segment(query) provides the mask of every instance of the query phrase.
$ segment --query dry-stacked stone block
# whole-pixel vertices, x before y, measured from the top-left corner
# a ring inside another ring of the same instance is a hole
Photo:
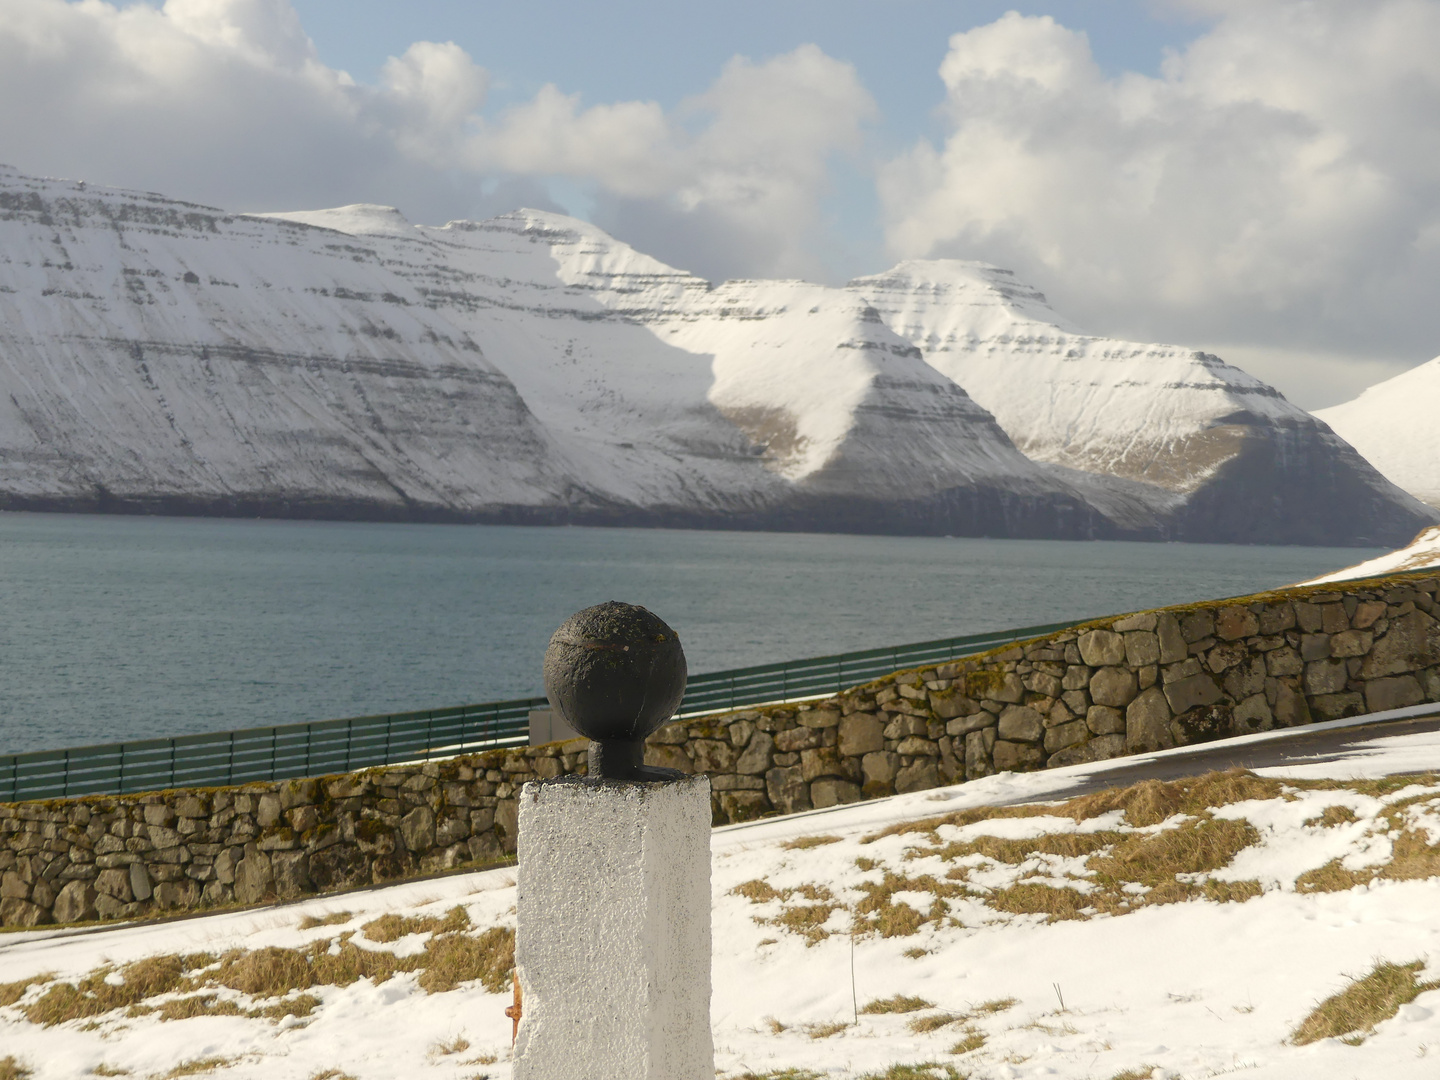
[[[647,742],[647,763],[710,776],[716,825],[930,788],[1006,771],[1056,767],[1440,700],[1440,580],[1395,576],[1120,616],[962,660],[894,674],[829,698],[681,720],[662,728]],[[141,917],[156,912],[272,901],[502,861],[516,850],[516,795],[522,782],[585,770],[582,740],[316,779],[197,791],[0,805],[0,925]]]

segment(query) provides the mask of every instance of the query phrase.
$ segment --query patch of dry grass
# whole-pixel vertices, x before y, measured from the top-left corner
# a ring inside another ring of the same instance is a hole
[[[26,979],[7,983],[0,983],[0,1007],[4,1007],[14,1005],[32,985],[40,985],[54,980],[55,976],[53,972],[47,972],[30,977]]]
[[[953,1013],[941,1012],[923,1016],[915,1017],[908,1022],[907,1027],[913,1032],[919,1034],[926,1034],[948,1026],[965,1018]]]
[[[859,1080],[966,1080],[966,1074],[962,1074],[952,1065],[934,1062],[927,1062],[915,1064],[895,1064],[883,1072],[864,1074]]]
[[[1290,1041],[1296,1045],[1305,1045],[1328,1037],[1359,1036],[1351,1041],[1357,1044],[1380,1023],[1395,1016],[1401,1006],[1412,1001],[1423,992],[1440,987],[1440,981],[1421,982],[1415,977],[1425,964],[1419,960],[1403,965],[1379,961],[1367,975],[1353,980],[1346,988],[1321,1002],[1291,1034]]]
[[[353,919],[353,913],[348,911],[335,911],[319,917],[311,915],[304,916],[296,926],[301,930],[308,930],[323,926],[343,924]]]
[[[753,904],[763,903],[780,898],[782,894],[762,879],[752,879],[733,888],[730,894],[740,896],[748,900]]]
[[[948,1052],[954,1055],[961,1055],[982,1048],[986,1042],[986,1036],[982,1032],[975,1030],[968,1030],[962,1039],[952,1046]]]
[[[1113,1075],[1109,1080],[1151,1080],[1157,1067],[1143,1065],[1138,1067],[1124,1070]]]
[[[419,978],[419,985],[428,993],[448,992],[463,983],[479,980],[489,993],[502,993],[509,986],[514,965],[515,932],[507,927],[492,927],[477,937],[459,933],[439,935],[427,942],[424,957],[424,969]]]
[[[984,1015],[994,1015],[1007,1011],[1018,1004],[1018,999],[1013,997],[990,999],[971,1009],[969,1014],[973,1016]]]
[[[804,938],[808,948],[830,936],[830,932],[823,927],[831,915],[840,905],[831,903],[793,905],[783,908],[780,914],[773,918],[758,921],[768,925],[774,925]]]
[[[392,913],[382,916],[363,925],[362,932],[367,939],[379,943],[390,943],[408,935],[426,933],[435,934],[456,933],[469,929],[471,925],[467,912],[462,906],[455,906],[442,917],[428,916],[414,916],[404,917]]]
[[[1123,811],[1126,822],[1134,828],[1158,824],[1178,814],[1198,815],[1205,810],[1247,800],[1276,798],[1282,795],[1284,784],[1239,768],[1171,781],[1148,780],[1125,788],[1114,788],[1074,798],[1054,805],[1034,804],[1006,807],[976,808],[918,821],[899,823],[863,838],[861,843],[869,843],[887,836],[926,832],[933,837],[941,825],[963,826],[994,819],[1046,816],[1068,817],[1077,822],[1095,818],[1117,810]]]
[[[1202,810],[1201,815],[1172,828],[1153,833],[1129,835],[1104,854],[1098,854],[1087,860],[1087,866],[1096,873],[1096,883],[1116,891],[1127,884],[1141,884],[1151,890],[1138,900],[1143,904],[1171,903],[1191,898],[1201,892],[1198,886],[1175,881],[1178,875],[1193,875],[1216,871],[1228,865],[1240,851],[1260,841],[1259,833],[1247,820],[1217,819]],[[1128,906],[1136,907],[1136,900],[1129,899]]]
[[[126,1069],[110,1066],[102,1062],[91,1071],[93,1075],[110,1077],[117,1076],[126,1076],[130,1075],[130,1071]]]
[[[834,1022],[830,1023],[817,1023],[806,1025],[805,1031],[812,1040],[817,1040],[831,1037],[847,1029],[850,1025],[844,1022]]]
[[[772,1071],[761,1074],[747,1072],[735,1078],[735,1080],[825,1080],[824,1074],[804,1069],[788,1068],[782,1070]]]
[[[430,1054],[436,1056],[448,1056],[467,1050],[471,1045],[468,1040],[461,1035],[456,1035],[451,1040],[434,1043],[429,1050]]]
[[[147,998],[184,989],[186,970],[207,966],[215,961],[210,954],[178,955],[178,953],[147,958],[127,964],[117,970],[109,965],[96,969],[75,983],[53,980],[45,993],[21,1010],[29,1022],[48,1027],[71,1020],[95,1016],[140,1004]],[[117,983],[109,981],[111,974],[118,974],[121,981]]]
[[[756,925],[773,925],[803,937],[809,947],[831,935],[823,926],[834,910],[843,906],[834,902],[828,886],[809,883],[779,891],[762,879],[752,879],[733,888],[730,894],[742,896],[755,905],[778,900],[784,903],[797,896],[812,902],[808,904],[788,904],[774,917],[755,916]]]
[[[860,1013],[873,1015],[882,1014],[903,1014],[927,1009],[934,1008],[934,1003],[919,997],[896,994],[890,998],[873,1000],[861,1009]]]
[[[365,977],[378,984],[401,973],[419,972],[418,983],[427,993],[446,992],[478,979],[490,993],[502,993],[508,986],[514,962],[514,931],[495,926],[476,936],[464,932],[470,921],[460,907],[442,917],[388,923],[376,933],[430,933],[423,952],[402,958],[385,949],[361,948],[352,941],[353,933],[316,941],[299,948],[232,949],[218,957],[208,954],[154,956],[116,968],[104,966],[73,982],[52,980],[44,993],[20,1010],[30,1022],[46,1027],[124,1009],[134,1016],[156,1014],[163,1020],[178,1020],[201,1016],[235,1015],[279,1021],[288,1015],[307,1017],[321,1004],[319,997],[301,992],[320,986],[347,986]],[[205,991],[223,987],[264,1003],[252,1008]],[[47,980],[36,977],[12,991],[17,1002],[28,986]],[[180,995],[151,1005],[149,999],[168,994]]]
[[[1043,915],[1048,923],[1090,917],[1095,911],[1091,897],[1075,889],[1056,886],[1041,882],[1022,881],[996,890],[983,898],[986,904],[994,909],[1012,914]]]
[[[25,1080],[32,1076],[32,1070],[14,1056],[8,1055],[0,1060],[0,1080]]]
[[[835,843],[841,842],[843,838],[835,835],[812,835],[796,838],[785,842],[780,845],[784,850],[806,850]]]
[[[1297,892],[1330,892],[1345,891],[1362,884],[1368,884],[1378,879],[1393,880],[1417,880],[1440,876],[1440,846],[1432,846],[1424,832],[1403,826],[1401,813],[1390,814],[1387,807],[1386,823],[1399,832],[1393,837],[1390,858],[1383,863],[1354,870],[1344,867],[1339,860],[1332,860],[1323,866],[1302,873],[1296,880]]]
[[[161,1074],[161,1080],[173,1080],[177,1078],[195,1075],[230,1067],[239,1061],[239,1057],[227,1058],[216,1056],[199,1058],[180,1063],[166,1073]]]
[[[928,922],[940,923],[950,909],[944,899],[968,895],[968,891],[962,884],[939,880],[930,875],[911,877],[886,870],[879,882],[859,882],[854,887],[864,895],[855,905],[856,925],[859,932],[878,934],[883,937],[911,936]],[[907,903],[894,901],[895,894],[903,892],[925,892],[935,896],[929,912],[920,912]]]
[[[1355,813],[1350,807],[1342,805],[1332,805],[1325,808],[1321,814],[1303,822],[1304,826],[1329,828],[1345,824],[1350,824],[1359,820]]]
[[[317,1072],[311,1075],[307,1080],[358,1080],[352,1074],[346,1073],[337,1068],[332,1068]]]

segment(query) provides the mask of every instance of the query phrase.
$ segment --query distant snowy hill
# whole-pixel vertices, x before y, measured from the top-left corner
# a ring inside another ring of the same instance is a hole
[[[1398,550],[1310,580],[1300,584],[1319,584],[1351,580],[1400,572],[1440,568],[1440,526],[1433,526],[1421,531],[1410,544]]]
[[[1043,537],[1121,536],[1326,543],[1403,542],[1432,519],[1314,421],[1244,373],[1175,349],[1124,356],[1052,323],[1039,295],[1014,285],[971,300],[916,288],[915,281],[971,264],[909,264],[841,290],[795,281],[708,282],[667,266],[575,219],[534,211],[437,227],[411,226],[396,210],[378,205],[247,217],[147,194],[28,177],[0,167],[0,506],[407,519],[615,523]],[[1084,400],[1073,408],[1055,356],[1080,348],[1097,357]],[[1190,401],[1200,369],[1227,388],[1218,412]],[[947,362],[944,341],[982,342],[968,351],[992,360],[964,371]],[[996,373],[1029,351],[1046,358],[1005,384]],[[1125,439],[1154,444],[1145,463],[1120,451]],[[1021,332],[1048,335],[1039,352],[1020,341]],[[1042,433],[1059,423],[1071,434],[1048,442]]]
[[[1369,388],[1356,399],[1315,413],[1395,484],[1432,506],[1440,507],[1440,356]]]
[[[853,280],[848,288],[874,305],[891,328],[922,349],[928,362],[961,385],[992,414],[1025,454],[1035,460],[1141,485],[1169,535],[1177,539],[1223,539],[1241,542],[1343,543],[1367,534],[1376,542],[1404,543],[1429,516],[1425,508],[1403,495],[1339,437],[1266,384],[1214,356],[1186,348],[1103,339],[1081,333],[1052,310],[1041,293],[1014,279],[1012,272],[972,261],[905,261],[887,273]],[[1342,520],[1341,505],[1365,521]]]

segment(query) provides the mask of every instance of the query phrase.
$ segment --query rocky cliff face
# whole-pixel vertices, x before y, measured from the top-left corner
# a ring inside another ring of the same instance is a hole
[[[244,217],[155,196],[0,172],[0,506],[451,520],[621,523],[1045,537],[1125,536],[1320,542],[1371,541],[1399,519],[1404,540],[1426,522],[1342,443],[1253,379],[1216,361],[1105,355],[1105,391],[1079,412],[1062,403],[1075,387],[1054,377],[1054,354],[1101,346],[1051,325],[1042,346],[1020,345],[1012,325],[1040,301],[1013,286],[1008,307],[915,287],[916,264],[842,290],[793,281],[707,282],[661,263],[572,218],[526,210],[484,222],[417,228],[385,206]],[[981,365],[955,374],[942,361],[963,340],[965,353],[1043,357],[1000,390]],[[1226,408],[1197,423],[1178,364],[1224,372]],[[1328,498],[1363,504],[1364,514],[1299,512]],[[1025,382],[1038,391],[1031,417],[1018,399]],[[1115,424],[1118,401],[1135,420]]]
[[[1099,477],[1097,499],[1121,491],[1149,506],[1160,529],[1172,539],[1302,543],[1402,543],[1429,519],[1429,512],[1399,490],[1323,423],[1284,399],[1280,392],[1212,355],[1178,347],[1118,341],[1082,334],[1052,310],[1041,294],[998,267],[957,260],[908,261],[883,274],[854,280],[848,289],[872,303],[892,329],[922,349],[927,361],[959,384],[993,415],[1027,457]],[[1334,512],[1337,506],[1351,507],[1351,521]]]

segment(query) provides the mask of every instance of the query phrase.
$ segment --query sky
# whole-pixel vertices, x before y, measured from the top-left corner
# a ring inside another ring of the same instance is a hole
[[[1440,63],[1440,0],[1062,0],[1019,4],[922,0],[730,0],[725,3],[427,0],[184,0],[145,4],[78,0],[0,0],[0,161],[27,172],[144,189],[240,211],[308,209],[364,201],[397,206],[414,222],[436,223],[532,206],[580,215],[653,256],[710,278],[791,276],[836,283],[913,258],[972,258],[1007,267],[1042,289],[1062,314],[1094,334],[1203,347],[1247,368],[1308,409],[1335,404],[1440,352]]]

